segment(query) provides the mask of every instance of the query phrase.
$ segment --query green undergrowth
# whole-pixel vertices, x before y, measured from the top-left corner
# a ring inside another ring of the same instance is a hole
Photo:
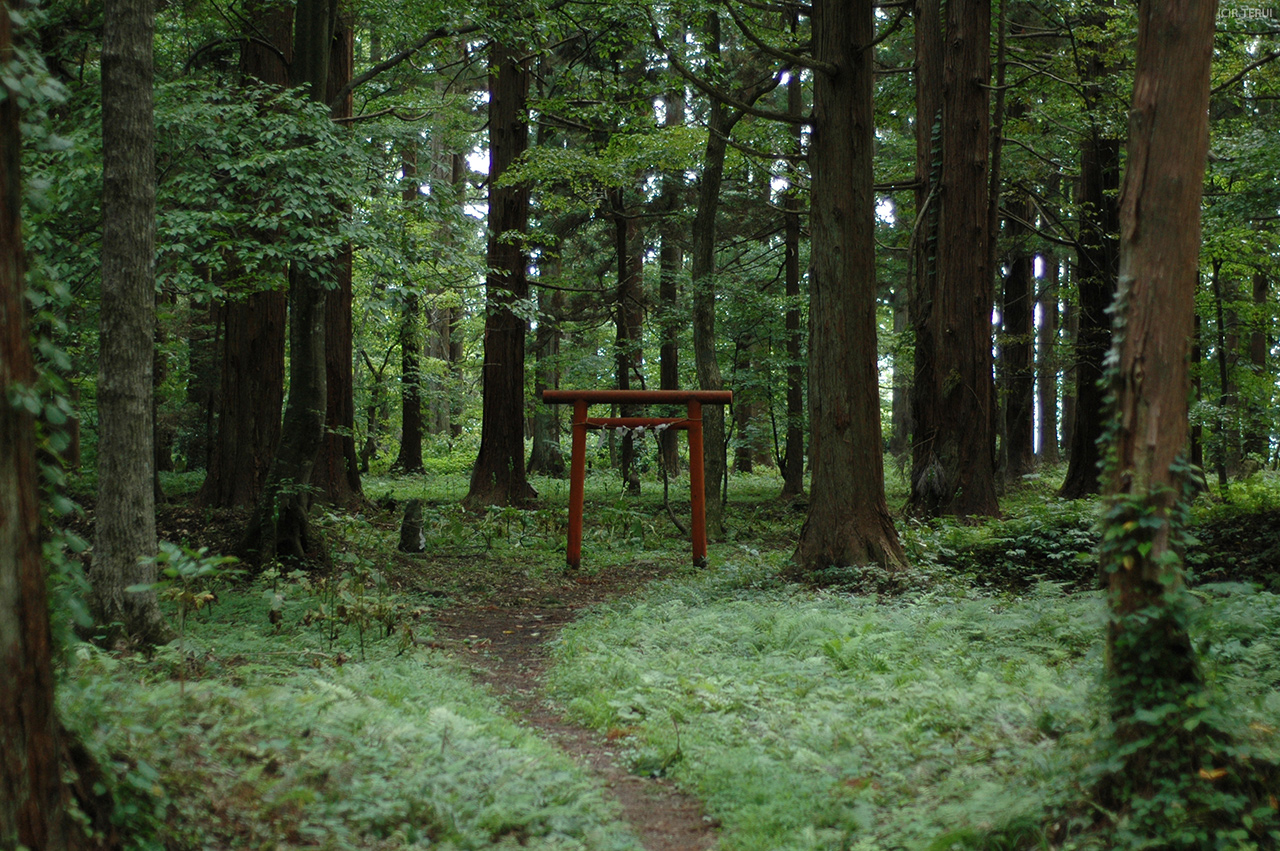
[[[620,851],[639,847],[590,780],[562,754],[499,716],[500,705],[437,652],[390,638],[369,638],[361,663],[353,635],[329,636],[326,624],[302,617],[318,604],[300,601],[273,629],[267,616],[276,592],[258,585],[248,589],[221,588],[211,614],[190,618],[182,643],[161,648],[151,659],[111,654],[83,646],[75,651],[60,692],[62,716],[107,769],[116,799],[115,820],[130,849],[486,849],[521,848]]]
[[[557,646],[552,691],[575,718],[628,744],[636,771],[668,773],[704,800],[710,813],[723,822],[726,850],[833,849],[1112,848],[1118,825],[1099,829],[1106,817],[1083,805],[1105,731],[1105,708],[1099,690],[1105,610],[1097,593],[1065,594],[1059,585],[1043,582],[1024,595],[994,595],[956,590],[919,593],[892,600],[806,592],[780,585],[766,567],[725,566],[696,580],[663,584],[637,600],[606,606],[566,630]],[[1200,593],[1199,636],[1210,641],[1206,663],[1210,679],[1225,695],[1240,739],[1272,759],[1280,753],[1274,722],[1280,714],[1280,597],[1220,586]]]

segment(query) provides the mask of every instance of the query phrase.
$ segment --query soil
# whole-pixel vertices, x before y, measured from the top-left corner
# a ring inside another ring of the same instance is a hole
[[[618,748],[621,740],[582,728],[565,719],[545,698],[540,682],[548,663],[548,642],[585,607],[629,592],[667,572],[657,565],[638,565],[632,570],[606,578],[565,576],[549,596],[542,586],[543,603],[531,603],[524,588],[498,589],[488,605],[462,605],[441,611],[436,622],[437,641],[469,664],[477,678],[488,685],[510,707],[514,719],[562,749],[599,778],[607,794],[619,804],[623,816],[648,851],[703,851],[717,845],[717,823],[705,815],[698,800],[676,788],[668,779],[636,775],[629,770]]]

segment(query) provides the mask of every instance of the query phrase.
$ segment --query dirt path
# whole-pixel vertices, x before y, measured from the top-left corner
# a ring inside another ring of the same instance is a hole
[[[569,753],[599,777],[607,793],[621,805],[622,813],[648,851],[705,851],[717,845],[716,825],[704,815],[699,801],[675,788],[669,780],[643,777],[630,773],[618,757],[615,747],[603,736],[565,721],[543,698],[540,679],[548,664],[546,643],[586,605],[614,596],[620,589],[603,586],[584,586],[560,597],[569,598],[549,606],[515,602],[478,608],[452,608],[441,613],[437,621],[437,638],[471,666],[480,680],[487,683],[513,709],[518,721]]]

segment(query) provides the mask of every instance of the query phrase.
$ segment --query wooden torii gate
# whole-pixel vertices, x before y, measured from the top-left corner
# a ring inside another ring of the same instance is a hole
[[[586,433],[588,429],[664,427],[688,431],[692,519],[691,532],[694,565],[705,566],[707,555],[705,508],[704,463],[701,410],[703,404],[731,404],[733,391],[681,390],[543,390],[542,401],[549,404],[573,404],[570,483],[569,525],[566,558],[569,567],[580,567],[584,497]],[[687,403],[687,417],[616,417],[594,418],[587,416],[590,404],[665,404]]]

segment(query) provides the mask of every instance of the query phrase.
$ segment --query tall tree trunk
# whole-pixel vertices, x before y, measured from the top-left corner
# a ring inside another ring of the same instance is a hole
[[[783,454],[780,464],[783,480],[780,499],[792,499],[804,493],[805,441],[804,418],[804,400],[805,366],[802,360],[803,332],[802,328],[800,247],[802,206],[799,163],[789,164],[789,183],[783,203],[784,237],[784,272],[787,306],[784,321],[786,337],[785,348],[787,360],[786,433]],[[797,118],[803,113],[803,96],[800,75],[792,74],[787,85],[788,114]],[[803,155],[802,127],[796,124],[791,127],[792,153],[798,157]],[[798,28],[798,10],[793,7],[788,12],[792,33]]]
[[[662,176],[662,193],[658,204],[664,215],[660,225],[659,279],[660,369],[660,390],[679,389],[679,336],[684,322],[679,310],[679,276],[684,264],[683,218],[678,215],[685,192],[683,176],[674,172],[664,172]],[[658,436],[661,460],[669,477],[679,473],[677,434],[674,430],[666,430]],[[682,88],[673,90],[665,96],[664,126],[670,128],[683,126],[685,107],[684,93]]]
[[[462,324],[465,317],[465,312],[462,306],[455,305],[449,309],[448,315],[445,319],[449,326],[449,340],[448,359],[452,391],[450,395],[450,420],[449,431],[452,437],[457,438],[462,432],[463,394],[461,389],[463,385],[464,337]],[[455,202],[459,208],[465,208],[468,166],[465,157],[460,153],[455,152],[452,156],[452,184],[454,188]]]
[[[1126,793],[1145,798],[1171,773],[1186,777],[1200,765],[1197,747],[1209,733],[1204,725],[1194,732],[1180,722],[1190,694],[1200,687],[1201,673],[1187,632],[1179,523],[1184,522],[1189,470],[1184,458],[1187,443],[1189,382],[1187,362],[1193,332],[1194,300],[1200,244],[1200,204],[1206,155],[1209,76],[1216,3],[1141,0],[1133,105],[1130,112],[1128,165],[1121,202],[1120,327],[1113,349],[1109,387],[1116,400],[1109,436],[1109,466],[1105,473],[1108,508],[1101,565],[1108,580],[1111,610],[1107,639],[1108,679],[1118,742],[1129,745],[1121,775],[1111,787],[1122,804]],[[1175,707],[1173,717],[1162,722],[1148,720],[1153,711],[1162,719],[1169,704]]]
[[[227,300],[215,306],[211,313],[217,325],[217,349],[220,366],[219,390],[216,396],[216,419],[206,477],[196,500],[199,505],[228,508],[254,505],[261,494],[280,433],[280,415],[284,394],[285,337],[287,326],[287,298],[284,290],[254,293],[243,300]]]
[[[444,306],[446,290],[442,289],[431,295],[426,316],[426,356],[445,364],[450,362],[453,305]],[[432,435],[449,435],[452,391],[449,375],[433,369],[425,379],[428,395],[428,402],[425,420],[425,430]],[[443,134],[438,132],[429,135],[429,173],[432,196],[442,207],[447,205],[452,192],[453,172],[453,154],[445,150]],[[457,241],[451,226],[446,226],[438,239],[443,254],[454,248]],[[445,87],[443,81],[437,84],[438,93],[443,97]],[[420,194],[414,185],[414,201],[418,200]],[[444,187],[451,187],[447,193]],[[556,406],[551,406],[553,414]]]
[[[1087,44],[1089,56],[1084,69],[1085,105],[1090,115],[1090,124],[1081,153],[1081,174],[1078,198],[1081,218],[1077,265],[1078,307],[1076,315],[1074,370],[1076,376],[1068,469],[1059,495],[1070,499],[1099,493],[1098,463],[1100,458],[1098,444],[1103,422],[1103,394],[1099,386],[1104,358],[1111,342],[1111,321],[1107,311],[1114,298],[1119,261],[1119,221],[1120,141],[1107,135],[1098,119],[1103,81],[1116,70],[1103,60],[1100,43]],[[1108,18],[1103,10],[1088,22],[1095,27],[1105,27]]]
[[[942,69],[941,167],[934,202],[939,206],[937,239],[923,241],[934,248],[936,267],[919,277],[916,319],[916,355],[911,508],[927,517],[948,514],[966,517],[999,515],[995,475],[995,405],[991,348],[992,281],[988,248],[988,111],[990,0],[955,0],[946,5],[946,39],[948,47]],[[930,48],[940,48],[940,39],[928,34]]]
[[[809,406],[812,476],[809,510],[793,560],[795,573],[803,575],[830,566],[874,564],[891,572],[904,567],[906,561],[885,503],[876,338],[876,293],[872,164],[874,140],[872,97],[874,68],[872,0],[817,0],[813,5],[814,56],[838,69],[832,74],[816,72],[810,161],[812,170],[811,199],[812,260],[810,274],[809,353]]]
[[[326,339],[325,358],[326,380],[326,427],[314,474],[317,491],[327,503],[349,507],[358,505],[363,499],[354,429],[354,362],[352,308],[353,290],[353,253],[350,243],[342,247],[333,261],[336,286],[326,297]],[[331,53],[326,85],[326,101],[331,104],[331,116],[337,120],[352,116],[352,97],[348,95],[335,105],[332,100],[347,84],[352,77],[354,36],[351,22],[339,16],[330,45]],[[352,213],[349,205],[343,215],[349,219]]]
[[[481,444],[464,504],[471,508],[525,504],[538,495],[527,481],[524,453],[524,372],[526,321],[513,311],[514,304],[529,297],[524,241],[528,225],[529,189],[526,184],[512,185],[502,183],[503,174],[525,151],[528,141],[526,104],[530,80],[529,68],[516,49],[497,40],[490,46],[489,117],[490,152],[487,301],[484,343]]]
[[[157,546],[153,481],[153,371],[155,308],[155,192],[153,103],[152,99],[154,12],[150,0],[109,0],[105,7],[102,55],[103,151],[103,218],[98,401],[99,420],[98,481],[91,580],[93,613],[112,637],[123,637],[149,644],[168,640],[169,630],[159,610],[154,591],[131,593],[129,586],[154,583]]]
[[[401,437],[398,455],[392,468],[406,474],[422,473],[424,469],[422,454],[423,432],[422,403],[423,377],[421,367],[422,355],[421,298],[415,282],[406,280],[402,293],[401,314],[398,334],[401,356]],[[407,211],[418,203],[417,146],[407,146],[402,153],[401,162],[404,184],[401,196]]]
[[[61,850],[67,847],[69,822],[63,805],[49,615],[46,597],[46,575],[40,538],[34,416],[19,401],[19,394],[35,388],[36,376],[29,341],[25,301],[26,275],[21,217],[23,195],[20,176],[21,136],[17,94],[0,82],[0,383],[0,847]],[[0,68],[8,79],[14,58],[10,15],[16,5],[8,0],[0,8]],[[119,14],[109,3],[111,16]]]
[[[327,405],[326,344],[326,294],[336,266],[330,263],[294,264],[289,273],[289,389],[282,427],[282,436],[259,501],[238,550],[250,563],[261,564],[277,557],[298,563],[325,559],[322,543],[309,522],[314,464],[324,440]],[[294,81],[306,85],[310,99],[324,103],[337,0],[298,0],[295,18]]]
[[[701,175],[698,186],[698,200],[692,231],[691,270],[692,308],[692,345],[698,385],[701,390],[723,390],[723,382],[715,346],[715,315],[716,287],[715,278],[716,220],[729,134],[743,113],[735,111],[732,115],[722,102],[713,99],[709,107],[708,136]],[[722,487],[727,465],[723,406],[707,405],[702,410],[704,447],[706,529],[709,540],[720,540],[724,537]],[[708,50],[718,55],[720,47],[720,23],[718,10],[709,13]]]
[[[1039,294],[1040,316],[1041,320],[1038,330],[1038,347],[1036,368],[1037,392],[1040,408],[1040,427],[1039,458],[1044,464],[1053,465],[1059,462],[1056,343],[1058,328],[1058,286],[1060,272],[1056,255],[1052,251],[1041,253],[1045,273]]]
[[[615,252],[618,265],[618,281],[615,293],[615,358],[617,387],[624,390],[631,389],[633,376],[642,378],[643,286],[643,234],[636,217],[625,215],[622,190],[613,191],[615,235]],[[640,493],[640,479],[636,464],[637,451],[633,433],[627,431],[622,436],[620,460],[621,475],[628,491],[634,494]],[[638,406],[623,405],[621,416],[636,416],[641,412]]]
[[[1261,376],[1267,374],[1267,357],[1270,346],[1267,331],[1270,325],[1267,306],[1270,276],[1261,270],[1254,272],[1252,278],[1252,295],[1254,307],[1254,326],[1249,337],[1249,363],[1254,373]],[[1264,462],[1269,452],[1269,441],[1271,429],[1276,424],[1272,416],[1274,392],[1270,390],[1259,396],[1253,396],[1246,412],[1246,417],[1243,449],[1248,455],[1259,456]]]
[[[219,301],[209,312],[215,327],[218,387],[214,400],[213,419],[205,480],[197,497],[198,505],[227,508],[253,506],[259,499],[279,441],[284,393],[287,298],[285,269],[279,269],[281,287]],[[244,38],[240,59],[241,78],[280,88],[289,86],[289,64],[292,60],[293,10],[256,0],[245,8],[254,22],[256,38]]]
[[[559,388],[560,318],[564,305],[563,291],[540,288],[538,292],[539,320],[534,342],[535,362],[535,398],[540,399],[542,390]],[[560,443],[560,430],[559,405],[536,404],[533,419],[533,443],[528,464],[528,473],[564,478],[567,473]],[[552,249],[540,262],[542,275],[555,279],[561,275],[558,247]]]
[[[1034,333],[1033,289],[1034,269],[1033,257],[1026,244],[1026,227],[1018,221],[1007,219],[1006,224],[1012,243],[1003,295],[1001,358],[1005,386],[1004,433],[1006,442],[1004,474],[1007,481],[1015,481],[1032,470],[1034,463]],[[1025,222],[1031,215],[1030,200],[1025,198],[1013,205],[1019,218]]]

